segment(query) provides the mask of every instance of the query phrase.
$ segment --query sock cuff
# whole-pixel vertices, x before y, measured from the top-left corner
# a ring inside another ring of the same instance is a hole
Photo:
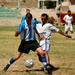
[[[11,58],[10,60],[10,64],[14,63],[15,59],[14,61],[14,58]]]

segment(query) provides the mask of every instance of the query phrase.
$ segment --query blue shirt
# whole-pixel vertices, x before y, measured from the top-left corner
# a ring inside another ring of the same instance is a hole
[[[26,21],[26,19],[23,23],[22,21],[18,28],[18,33],[20,34],[21,40],[29,41],[32,40],[36,40],[36,35],[34,34],[36,34],[34,29],[33,28],[37,26],[33,23],[30,24],[32,25],[28,25]]]
[[[24,15],[21,20],[21,22],[24,22],[26,18],[26,15]]]

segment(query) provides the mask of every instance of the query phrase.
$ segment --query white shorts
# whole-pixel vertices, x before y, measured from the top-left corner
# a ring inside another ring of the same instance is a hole
[[[50,40],[45,39],[40,41],[40,45],[44,51],[45,50],[48,52],[50,49]]]
[[[69,30],[70,28],[70,31],[73,31],[73,26],[71,25],[65,25],[65,32]]]

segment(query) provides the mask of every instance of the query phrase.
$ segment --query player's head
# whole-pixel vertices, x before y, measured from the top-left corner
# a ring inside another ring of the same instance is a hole
[[[29,13],[30,13],[30,9],[26,9],[26,14]]]
[[[71,11],[69,9],[67,13],[69,14],[67,15],[71,15]]]
[[[31,13],[27,13],[26,16],[26,21],[28,25],[30,25],[33,17]]]
[[[41,19],[43,24],[47,23],[48,19],[48,15],[45,13],[44,12],[41,16]]]

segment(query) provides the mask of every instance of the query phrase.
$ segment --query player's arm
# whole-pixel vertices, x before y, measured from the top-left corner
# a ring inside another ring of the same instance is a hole
[[[72,18],[72,21],[71,22],[73,26],[73,16]]]
[[[66,37],[71,38],[71,36],[64,33],[64,32],[52,25],[50,25],[50,29],[52,32],[56,32]]]
[[[18,37],[19,34],[17,29],[15,32],[15,37]]]
[[[63,31],[59,30],[58,29],[58,33],[66,37],[71,38],[71,36],[67,34],[66,35]]]
[[[66,25],[68,25],[68,22],[66,22],[66,17],[65,15],[63,19]]]
[[[45,37],[43,35],[39,34],[39,33],[35,27],[33,28],[40,39],[41,40],[43,40]]]
[[[15,37],[19,37],[17,36],[22,32],[24,27],[24,23],[21,23],[18,28],[15,32]]]

